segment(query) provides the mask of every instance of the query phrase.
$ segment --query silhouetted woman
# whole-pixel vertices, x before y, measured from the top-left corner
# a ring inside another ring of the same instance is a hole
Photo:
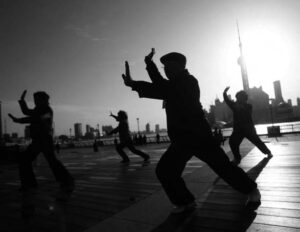
[[[116,145],[116,149],[119,154],[122,158],[124,160],[120,161],[123,163],[127,163],[130,161],[129,158],[123,149],[126,147],[133,153],[142,157],[146,163],[149,159],[151,157],[147,154],[135,148],[132,141],[129,129],[127,112],[120,110],[117,116],[111,113],[110,116],[116,119],[119,123],[118,127],[114,128],[109,134],[119,133],[119,135],[120,143]]]
[[[247,104],[248,96],[245,91],[241,91],[237,92],[236,96],[236,100],[235,102],[229,99],[227,95],[227,91],[228,91],[230,87],[226,87],[223,93],[224,100],[229,107],[233,112],[233,131],[229,139],[229,143],[234,157],[234,163],[239,164],[241,160],[241,155],[239,149],[239,147],[243,139],[246,138],[254,144],[259,150],[265,154],[267,154],[269,158],[272,157],[271,151],[267,147],[261,140],[257,134],[252,118],[252,105],[248,103]]]
[[[49,104],[49,95],[44,92],[37,92],[33,94],[35,106],[32,110],[28,108],[25,99],[26,91],[25,89],[19,101],[20,106],[23,113],[27,117],[17,118],[10,114],[9,115],[12,120],[17,123],[30,124],[30,134],[32,141],[25,153],[20,156],[19,171],[21,182],[21,190],[24,192],[33,191],[37,186],[37,182],[32,167],[32,163],[41,152],[43,153],[56,179],[60,184],[60,189],[56,197],[62,200],[68,197],[74,189],[74,180],[62,163],[56,158],[54,150],[53,133],[53,112]]]

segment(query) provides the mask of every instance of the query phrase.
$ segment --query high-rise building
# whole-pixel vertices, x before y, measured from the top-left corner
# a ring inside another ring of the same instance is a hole
[[[82,135],[82,124],[80,123],[75,123],[74,126],[74,130],[75,138],[79,138],[82,137],[83,133]]]
[[[157,133],[157,135],[160,131],[159,124],[156,124],[155,127],[155,133]]]
[[[106,125],[102,126],[102,132],[105,134],[103,135],[107,135],[111,130],[112,132],[113,128],[111,125]]]
[[[101,125],[97,124],[97,137],[100,138],[100,126]]]
[[[86,127],[86,133],[90,133],[91,131],[91,126],[87,124]]]
[[[145,129],[146,129],[146,133],[150,133],[150,125],[151,124],[147,123]]]
[[[275,104],[278,104],[284,102],[282,95],[281,86],[280,81],[278,80],[273,82],[274,86],[275,100]]]
[[[237,22],[238,37],[239,39],[240,56],[238,59],[238,63],[241,69],[242,78],[243,84],[243,90],[247,92],[249,89],[249,84],[247,70],[245,59],[243,53],[242,44],[240,36],[239,27]]]

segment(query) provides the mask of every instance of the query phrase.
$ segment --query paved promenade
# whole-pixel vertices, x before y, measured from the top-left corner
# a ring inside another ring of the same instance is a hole
[[[70,200],[66,203],[60,203],[55,201],[52,195],[57,190],[57,186],[44,158],[39,158],[36,171],[40,187],[34,201],[35,210],[22,216],[22,195],[18,192],[19,184],[16,164],[1,166],[0,181],[0,205],[0,231],[73,231],[129,232],[192,231],[300,231],[300,136],[292,136],[279,138],[278,142],[274,139],[263,138],[275,155],[271,160],[264,159],[264,155],[246,141],[242,144],[242,153],[246,155],[240,165],[252,178],[257,180],[262,196],[262,203],[256,212],[246,212],[244,206],[246,198],[232,189],[215,175],[205,164],[196,159],[192,159],[185,170],[184,177],[197,198],[199,206],[191,215],[169,216],[171,205],[167,199],[154,173],[157,162],[168,145],[164,144],[143,146],[139,148],[151,154],[151,163],[145,166],[139,156],[130,155],[131,162],[128,166],[119,163],[120,159],[112,147],[100,148],[98,153],[92,152],[92,148],[86,149],[63,150],[59,156],[74,176],[76,180],[76,189]],[[231,158],[227,142],[223,148]]]

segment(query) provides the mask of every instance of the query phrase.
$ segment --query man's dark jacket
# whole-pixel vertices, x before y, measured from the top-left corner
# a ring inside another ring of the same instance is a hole
[[[140,97],[159,99],[164,100],[167,119],[167,124],[168,134],[172,142],[195,145],[204,139],[212,138],[211,130],[204,116],[204,114],[200,100],[200,90],[196,78],[189,74],[188,70],[184,70],[179,74],[170,80],[164,79],[159,72],[153,61],[149,62],[146,62],[147,66],[146,68],[153,83],[142,81],[134,81],[132,85],[132,90],[137,91]]]

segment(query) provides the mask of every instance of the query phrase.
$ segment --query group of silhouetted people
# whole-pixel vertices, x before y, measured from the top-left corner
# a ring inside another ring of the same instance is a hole
[[[228,87],[224,90],[224,100],[232,110],[234,119],[233,132],[229,139],[229,143],[234,156],[233,162],[231,162],[221,147],[221,143],[216,140],[206,119],[200,101],[200,90],[197,79],[186,70],[186,56],[176,52],[168,53],[160,58],[167,80],[162,76],[153,60],[155,52],[153,48],[150,53],[144,59],[151,82],[133,80],[131,76],[128,61],[125,62],[125,72],[122,76],[125,84],[138,94],[142,98],[149,98],[163,101],[166,113],[168,134],[171,142],[169,147],[161,157],[156,168],[156,174],[169,199],[174,205],[173,213],[179,213],[195,209],[196,205],[195,198],[186,185],[183,179],[182,174],[187,162],[194,156],[205,162],[225,181],[236,190],[248,196],[247,206],[254,208],[260,204],[260,193],[255,182],[237,165],[242,160],[239,151],[239,146],[244,137],[248,139],[270,158],[272,156],[271,152],[259,138],[255,130],[251,115],[251,105],[247,103],[247,94],[243,90],[237,93],[235,102],[229,99],[227,95]],[[19,169],[22,191],[27,191],[38,187],[33,171],[32,162],[42,151],[56,179],[60,184],[59,198],[66,198],[71,194],[75,187],[73,178],[64,166],[55,156],[52,133],[53,112],[49,104],[49,96],[44,92],[34,92],[35,109],[28,109],[25,100],[26,91],[24,91],[19,102],[22,112],[27,116],[23,118],[17,118],[9,114],[13,121],[19,123],[29,123],[32,141],[25,153],[20,159]],[[146,163],[151,159],[149,155],[135,148],[130,134],[127,113],[121,110],[117,115],[111,114],[109,115],[118,121],[118,126],[112,130],[110,134],[118,133],[120,142],[115,147],[122,159],[121,163],[129,163],[129,158],[124,151],[126,147],[133,153],[141,157]],[[158,136],[157,142],[161,141]]]

